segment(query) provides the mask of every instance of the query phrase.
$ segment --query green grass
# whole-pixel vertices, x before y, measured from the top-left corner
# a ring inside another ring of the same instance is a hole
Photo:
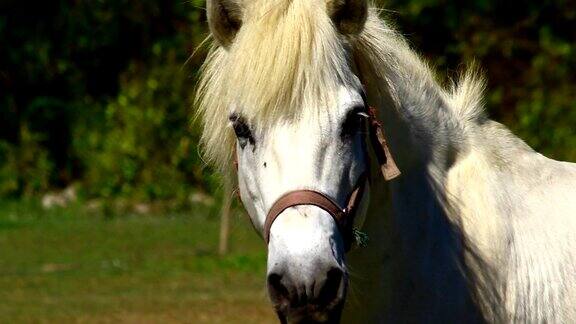
[[[230,255],[223,257],[217,256],[218,216],[208,209],[197,207],[194,212],[144,216],[140,215],[127,215],[111,218],[87,213],[80,207],[44,211],[34,203],[5,203],[0,203],[0,323],[106,322],[153,323],[209,323],[270,322],[273,317],[264,289],[265,255],[264,244],[253,231],[243,214],[233,218]]]

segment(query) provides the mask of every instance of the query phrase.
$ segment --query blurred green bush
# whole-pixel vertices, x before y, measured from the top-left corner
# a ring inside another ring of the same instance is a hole
[[[134,199],[138,201],[165,200],[185,201],[193,189],[214,190],[215,183],[201,162],[197,149],[198,127],[190,127],[190,122],[195,75],[202,58],[202,54],[185,63],[192,51],[206,36],[202,1],[177,2],[116,0],[112,1],[94,1],[80,0],[30,6],[13,1],[0,6],[0,37],[2,44],[0,54],[0,80],[2,87],[0,118],[0,196],[33,196],[53,188],[80,182],[84,196]]]
[[[203,60],[204,51],[190,58],[191,54],[207,35],[203,1],[113,0],[63,0],[31,4],[22,1],[4,0],[0,5],[0,197],[29,197],[74,183],[78,183],[85,197],[119,198],[140,201],[162,200],[184,202],[192,191],[214,191],[218,183],[200,159],[197,146],[198,128],[190,125],[191,112],[196,73]],[[486,103],[491,116],[507,125],[536,149],[554,158],[576,161],[576,1],[526,0],[522,4],[510,1],[476,0],[465,2],[450,0],[392,0],[385,3],[383,14],[396,23],[417,49],[438,69],[440,78],[455,77],[463,62],[478,61],[487,72],[489,87]]]
[[[389,0],[384,5],[394,11],[384,13],[396,20],[400,29],[439,71],[439,77],[446,76],[455,77],[462,64],[473,61],[480,63],[488,78],[488,89],[486,99],[487,110],[492,118],[503,123],[535,149],[552,158],[576,162],[576,0],[544,0],[508,1],[486,0],[459,1],[455,0],[411,0],[407,1]]]

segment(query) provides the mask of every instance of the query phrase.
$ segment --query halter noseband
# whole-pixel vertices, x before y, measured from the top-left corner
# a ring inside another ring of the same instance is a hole
[[[351,248],[353,240],[353,229],[354,219],[363,197],[364,192],[369,178],[369,166],[366,171],[359,177],[355,187],[349,196],[347,206],[343,208],[333,199],[324,193],[312,190],[297,190],[288,192],[277,199],[268,212],[265,220],[263,236],[267,245],[269,243],[271,226],[275,221],[287,208],[304,205],[311,205],[322,209],[332,216],[340,231],[347,251]],[[385,180],[390,180],[400,175],[400,172],[393,159],[387,144],[382,127],[376,116],[376,110],[372,107],[368,107],[368,112],[369,134],[370,142],[381,169],[382,174]]]
[[[349,197],[347,206],[343,208],[334,200],[324,193],[312,190],[297,190],[289,192],[280,197],[272,206],[267,214],[264,226],[264,238],[266,243],[269,244],[271,226],[281,213],[285,210],[291,207],[305,205],[312,205],[320,208],[330,214],[336,223],[343,237],[346,251],[350,249],[352,241],[353,229],[353,221],[357,210],[361,202],[366,185],[367,179],[366,172],[360,176],[356,186]]]

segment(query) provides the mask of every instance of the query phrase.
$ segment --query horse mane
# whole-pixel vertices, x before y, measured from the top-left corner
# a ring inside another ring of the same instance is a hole
[[[299,118],[335,104],[333,95],[340,85],[354,85],[352,72],[349,64],[352,54],[363,57],[383,80],[388,80],[387,73],[403,74],[405,81],[437,90],[439,101],[443,99],[457,120],[476,120],[482,116],[481,101],[484,83],[475,70],[469,70],[450,90],[445,90],[437,84],[430,69],[410,48],[402,36],[388,26],[379,18],[377,9],[371,7],[364,30],[358,35],[347,37],[340,35],[327,15],[325,1],[291,0],[267,1],[262,0],[245,3],[242,27],[230,47],[226,49],[217,44],[213,45],[202,68],[195,102],[197,115],[203,123],[202,141],[204,156],[207,161],[226,173],[231,169],[235,140],[228,119],[232,106],[250,122],[257,123],[261,130],[279,119]],[[398,54],[403,62],[398,62]]]
[[[434,75],[434,71],[410,46],[404,37],[379,17],[378,9],[370,8],[368,18],[364,29],[354,41],[353,47],[357,57],[367,65],[373,78],[379,82],[378,86],[382,95],[392,90],[403,91],[409,89],[410,93],[396,93],[397,96],[412,96],[417,97],[419,93],[426,93],[430,95],[426,100],[435,97],[440,101],[437,105],[432,105],[428,102],[418,105],[423,114],[437,112],[425,112],[426,109],[446,108],[449,116],[457,124],[475,123],[485,118],[483,106],[483,101],[485,86],[485,80],[480,70],[475,63],[470,64],[469,68],[461,73],[456,80],[453,80],[447,89],[441,86]],[[399,106],[397,97],[394,105]],[[394,97],[389,99],[394,101]]]

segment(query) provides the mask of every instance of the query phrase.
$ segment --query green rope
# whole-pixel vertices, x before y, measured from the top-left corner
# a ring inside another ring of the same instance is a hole
[[[368,245],[369,239],[368,235],[365,233],[355,228],[354,227],[353,232],[354,240],[359,247],[365,247]]]

